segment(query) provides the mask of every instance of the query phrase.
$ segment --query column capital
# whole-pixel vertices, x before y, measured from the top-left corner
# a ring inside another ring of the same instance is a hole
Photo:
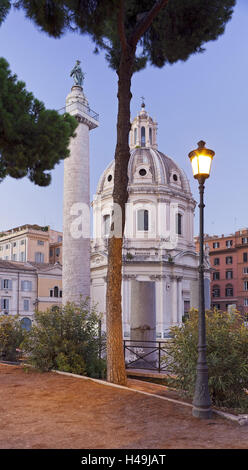
[[[165,279],[167,278],[167,275],[165,274],[158,274],[154,275],[150,275],[149,278],[154,281]]]
[[[137,275],[135,274],[124,274],[122,277],[123,280],[135,280],[137,277]]]
[[[183,277],[184,276],[174,275],[169,275],[170,280],[173,281],[173,280],[178,282],[182,281]]]

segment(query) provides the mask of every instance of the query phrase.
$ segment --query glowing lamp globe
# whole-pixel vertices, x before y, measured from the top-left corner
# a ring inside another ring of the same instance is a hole
[[[193,174],[194,178],[199,179],[205,179],[209,177],[210,173],[211,165],[213,157],[215,154],[215,152],[205,147],[205,143],[204,141],[200,141],[199,143],[198,141],[198,148],[190,152],[188,156],[189,156],[191,162]]]

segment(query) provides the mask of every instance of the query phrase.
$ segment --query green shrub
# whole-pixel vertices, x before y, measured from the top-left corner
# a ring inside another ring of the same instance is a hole
[[[244,324],[238,313],[225,313],[214,310],[215,311],[206,313],[206,339],[207,359],[209,379],[209,390],[212,402],[214,405],[223,407],[240,409],[244,411],[248,411],[248,395],[246,391],[248,388],[248,329]],[[167,368],[174,376],[170,381],[170,385],[174,386],[192,398],[194,394],[196,375],[196,369],[198,354],[198,312],[194,310],[189,313],[189,318],[180,326],[171,327],[171,338],[167,343],[165,347],[167,354],[164,358],[164,364]]]
[[[20,355],[18,350],[24,338],[25,333],[22,328],[19,317],[18,316],[0,315],[0,359],[8,361],[17,361]]]
[[[53,369],[94,377],[103,377],[106,369],[105,362],[99,358],[99,333],[98,329],[99,321],[99,317],[94,309],[89,310],[87,302],[83,302],[78,306],[68,303],[64,308],[49,309],[45,312],[36,312],[33,328],[27,334],[22,346],[23,350],[28,354],[28,362],[43,372]],[[104,337],[100,340],[104,343]]]

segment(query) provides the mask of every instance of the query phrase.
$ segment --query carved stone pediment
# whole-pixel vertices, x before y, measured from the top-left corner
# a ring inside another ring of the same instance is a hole
[[[91,257],[91,265],[96,266],[98,266],[106,264],[107,261],[105,256],[101,254],[100,254],[97,253],[92,256]]]

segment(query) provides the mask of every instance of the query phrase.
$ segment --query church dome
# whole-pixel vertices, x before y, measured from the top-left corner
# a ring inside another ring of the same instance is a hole
[[[160,191],[169,191],[173,190],[177,192],[185,193],[185,196],[192,197],[189,182],[183,170],[169,157],[157,149],[157,123],[150,117],[145,109],[144,103],[142,103],[141,111],[133,121],[130,133],[130,158],[128,168],[129,188],[129,192],[140,186],[147,188],[152,185],[156,192],[156,187]],[[114,169],[115,161],[113,160],[108,166],[100,178],[97,189],[97,193],[109,193],[113,191]]]

